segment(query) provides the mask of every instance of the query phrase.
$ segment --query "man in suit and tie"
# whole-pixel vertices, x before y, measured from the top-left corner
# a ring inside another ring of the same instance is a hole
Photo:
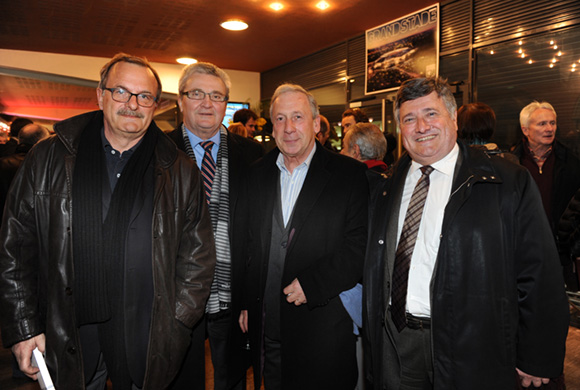
[[[523,168],[499,157],[491,156],[457,142],[456,103],[448,84],[439,78],[421,78],[407,81],[399,89],[395,103],[395,115],[407,154],[399,160],[389,181],[373,206],[363,281],[364,290],[363,327],[369,389],[513,389],[518,374],[523,386],[539,386],[562,373],[568,322],[568,306],[558,265],[558,256],[537,188],[528,172]]]
[[[244,301],[246,310],[241,313],[240,323],[244,332],[249,330],[256,388],[260,385],[262,375],[266,389],[354,389],[357,378],[355,343],[352,321],[339,298],[340,293],[353,287],[361,278],[367,232],[368,187],[364,164],[329,151],[315,140],[320,127],[318,106],[312,95],[298,85],[284,84],[276,90],[271,100],[270,113],[277,147],[252,166],[246,199],[257,205],[246,220],[248,233],[248,269]]]
[[[204,342],[206,335],[209,339],[214,373],[215,390],[236,389],[245,389],[245,373],[249,363],[244,349],[247,342],[238,325],[238,314],[232,315],[233,310],[239,313],[244,265],[236,239],[239,235],[234,229],[244,229],[243,225],[234,220],[234,214],[239,205],[238,199],[250,163],[261,157],[265,153],[259,143],[228,132],[222,124],[231,87],[230,77],[223,70],[212,64],[201,62],[184,67],[179,82],[179,106],[184,118],[182,124],[169,134],[170,138],[196,162],[204,179],[206,198],[212,221],[216,245],[217,264],[204,319],[194,330],[189,352],[172,389],[205,389]]]

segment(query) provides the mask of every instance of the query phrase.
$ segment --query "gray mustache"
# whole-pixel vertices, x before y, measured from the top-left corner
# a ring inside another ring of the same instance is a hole
[[[120,109],[117,111],[117,115],[132,116],[138,118],[143,118],[144,116],[143,114],[138,111],[134,111],[129,109]]]

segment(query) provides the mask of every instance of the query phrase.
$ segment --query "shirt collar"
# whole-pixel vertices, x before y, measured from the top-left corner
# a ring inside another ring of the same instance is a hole
[[[459,153],[459,147],[456,142],[451,151],[444,157],[440,160],[430,165],[435,170],[448,176],[453,176],[457,160]],[[419,164],[418,162],[412,161],[409,174],[413,174],[416,170],[420,169],[423,165]]]
[[[311,163],[313,157],[317,148],[317,146],[315,142],[314,146],[305,161],[295,168],[295,170],[298,169],[302,169],[302,167],[306,167],[306,169],[308,169]],[[276,163],[278,167],[281,171],[289,173],[289,170],[286,168],[283,154],[280,152],[277,158]]]
[[[199,137],[186,127],[184,122],[183,126],[187,131],[190,141],[192,148],[194,148],[200,144],[201,142],[208,141],[208,140],[214,142],[214,144],[218,146],[219,148],[221,137],[220,138],[221,132],[221,125],[217,132],[211,138],[207,139],[203,139]]]

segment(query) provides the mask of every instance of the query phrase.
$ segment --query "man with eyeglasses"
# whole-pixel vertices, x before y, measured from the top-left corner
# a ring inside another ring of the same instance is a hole
[[[183,69],[179,82],[179,96],[178,103],[183,116],[183,123],[169,134],[179,148],[185,151],[198,165],[206,182],[206,196],[213,225],[217,257],[215,277],[206,309],[205,319],[194,329],[191,345],[186,359],[172,389],[205,389],[204,368],[205,355],[204,346],[205,337],[209,338],[216,390],[245,388],[245,373],[249,364],[246,347],[247,341],[237,323],[237,315],[233,317],[232,312],[239,313],[241,305],[241,293],[244,264],[240,259],[240,249],[245,243],[240,241],[242,226],[234,220],[239,205],[238,197],[244,184],[249,164],[262,156],[264,152],[261,145],[249,139],[228,132],[222,124],[225,113],[231,85],[229,77],[223,70],[210,63],[195,63]]]
[[[205,202],[199,170],[152,121],[162,91],[159,76],[145,59],[119,53],[102,68],[97,98],[100,109],[65,120],[54,126],[56,135],[38,143],[28,155],[15,179],[7,200],[0,237],[0,303],[3,344],[11,347],[23,372],[35,380],[39,370],[31,366],[31,352],[36,347],[44,354],[55,388],[103,390],[109,377],[115,389],[166,389],[175,375],[186,352],[191,330],[203,314],[215,266],[215,250],[210,218]]]

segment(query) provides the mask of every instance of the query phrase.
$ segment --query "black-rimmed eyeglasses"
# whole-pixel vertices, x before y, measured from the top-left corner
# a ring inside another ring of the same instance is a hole
[[[157,98],[151,94],[147,93],[132,93],[121,87],[114,88],[104,88],[102,89],[111,92],[112,98],[115,102],[125,103],[129,102],[134,95],[136,98],[138,105],[143,107],[148,108],[153,106],[157,100]]]
[[[188,98],[192,100],[203,100],[207,96],[209,96],[210,100],[214,102],[224,102],[228,100],[228,96],[217,92],[205,92],[199,89],[195,89],[185,92],[181,92],[181,95],[185,95]]]

